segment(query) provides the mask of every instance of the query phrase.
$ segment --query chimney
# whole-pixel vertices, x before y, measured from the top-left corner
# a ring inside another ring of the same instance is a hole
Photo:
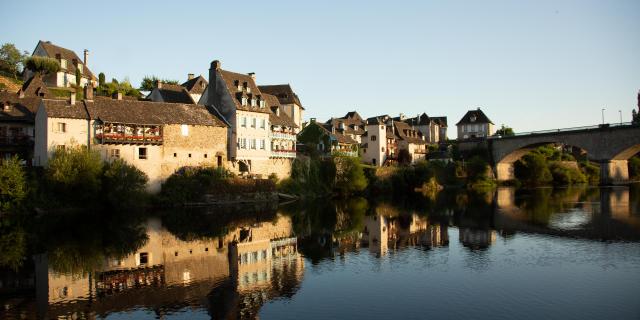
[[[162,83],[161,80],[156,80],[155,87],[159,89],[163,88],[162,87]]]
[[[220,70],[221,68],[221,62],[218,60],[214,60],[211,64],[211,68],[209,69],[216,70]]]
[[[218,79],[217,71],[221,69],[221,63],[218,59],[211,62],[209,73],[209,86],[207,90],[208,94],[207,100],[207,104],[215,106],[219,108],[224,107],[220,104],[220,100],[216,92],[217,90],[217,77]]]
[[[399,116],[399,118],[402,122],[405,118],[405,117],[404,113],[400,113]]]
[[[24,98],[25,94],[23,90],[21,88],[18,93],[19,98]]]
[[[76,101],[76,93],[74,92],[70,92],[70,98],[69,103],[71,106],[75,105]]]
[[[255,73],[253,72],[247,74],[255,81],[256,77]]]
[[[93,101],[93,86],[92,86],[90,81],[85,85],[84,90],[84,99],[89,101]]]
[[[310,123],[315,123],[316,122],[316,118],[310,118]]]
[[[113,99],[116,100],[122,100],[122,93],[120,92],[115,92],[112,96]]]
[[[193,73],[189,73],[188,76],[188,80],[190,80],[194,79],[194,74]]]
[[[84,50],[84,56],[83,63],[86,68],[88,64],[88,62],[89,50],[85,49]]]

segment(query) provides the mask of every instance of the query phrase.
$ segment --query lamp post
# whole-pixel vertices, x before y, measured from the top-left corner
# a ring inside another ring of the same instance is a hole
[[[623,123],[622,118],[622,114],[621,110],[619,110],[620,120],[620,124],[622,124]]]
[[[603,126],[605,122],[604,119],[604,111],[607,109],[603,108],[602,109],[602,122]]]

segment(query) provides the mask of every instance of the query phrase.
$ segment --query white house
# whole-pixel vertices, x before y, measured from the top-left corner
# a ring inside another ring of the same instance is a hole
[[[55,74],[48,74],[43,79],[46,84],[51,87],[70,87],[76,84],[76,69],[78,69],[81,75],[80,86],[84,87],[89,81],[93,87],[97,86],[97,79],[87,66],[88,61],[89,51],[84,49],[84,59],[81,60],[74,51],[53,44],[49,41],[39,41],[31,56],[39,56],[53,58],[59,61],[61,69]],[[24,75],[24,80],[31,78],[34,74],[29,70],[25,70]]]

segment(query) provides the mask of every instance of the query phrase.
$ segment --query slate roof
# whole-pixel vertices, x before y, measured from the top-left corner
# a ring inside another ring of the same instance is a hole
[[[326,133],[334,137],[339,143],[348,144],[358,144],[358,142],[350,137],[346,135],[336,131],[337,132],[332,132],[330,126],[326,124],[318,124]]]
[[[442,127],[447,127],[447,117],[445,116],[443,117],[431,117],[431,119],[435,121]]]
[[[302,110],[305,110],[300,101],[298,96],[293,90],[289,84],[283,84],[279,85],[265,85],[259,86],[260,90],[264,92],[276,96],[279,100],[281,104],[296,104],[301,107]]]
[[[164,103],[141,101],[135,101],[108,99],[100,99],[92,101],[84,101],[87,110],[92,119],[98,119],[102,121],[135,124],[181,124],[226,127],[226,123],[214,116],[203,106],[192,104]]]
[[[180,85],[186,89],[188,93],[193,94],[203,94],[205,90],[208,85],[208,81],[202,76],[199,76],[194,78],[183,83],[184,84]]]
[[[206,107],[193,104],[184,104],[126,100],[106,99],[100,98],[91,101],[87,100],[78,101],[72,106],[65,100],[59,100],[43,99],[44,104],[48,117],[61,118],[92,119],[107,122],[113,122],[129,124],[154,125],[169,124],[180,124],[227,127],[222,120],[211,114]]]
[[[270,108],[260,108],[259,104],[254,107],[251,106],[250,101],[252,97],[259,97],[263,99],[262,94],[254,80],[250,75],[237,73],[220,69],[219,71],[222,78],[226,83],[228,91],[232,97],[237,109],[240,110],[265,113],[271,113]],[[250,90],[247,93],[243,88],[242,92],[237,90],[238,85],[244,86],[245,82]],[[240,103],[243,96],[247,98],[249,102],[244,106]]]
[[[41,76],[35,73],[32,77],[25,82],[19,92],[24,94],[26,96],[33,96],[45,98],[49,97],[49,92],[46,85],[44,83]]]
[[[172,103],[194,104],[195,103],[186,88],[182,86],[178,85],[168,84],[162,83],[161,88],[153,88],[162,96],[163,102]]]
[[[269,122],[273,125],[279,125],[277,126],[296,128],[298,127],[292,119],[282,112],[278,115],[273,112],[273,108],[280,108],[280,104],[278,99],[274,96],[269,94],[263,94],[262,95],[265,100],[266,106],[272,111],[269,116]]]
[[[484,113],[479,107],[478,109],[474,110],[469,110],[463,117],[456,125],[464,124],[481,123],[489,123],[493,124],[493,123]]]
[[[396,135],[401,139],[414,144],[426,144],[426,142],[422,139],[422,135],[419,130],[415,130],[408,124],[404,122],[400,121],[394,121],[394,125],[396,130]]]
[[[18,94],[5,91],[0,91],[0,122],[16,121],[25,122],[33,122],[35,118],[35,114],[40,104],[41,98],[34,96],[26,96],[22,98],[19,98]],[[4,103],[9,103],[11,107],[8,111],[4,110]]]
[[[43,48],[46,52],[48,57],[56,59],[56,55],[60,54],[60,57],[67,60],[67,65],[66,72],[70,74],[75,74],[76,67],[73,63],[74,58],[79,64],[84,64],[82,59],[80,59],[74,51],[53,44],[49,41],[42,41],[42,39],[39,43]],[[83,66],[83,75],[93,80],[96,80],[96,78],[87,66]]]
[[[60,118],[83,119],[89,119],[87,111],[82,101],[76,101],[75,105],[70,105],[69,100],[51,99],[43,99],[42,102],[46,112],[47,116],[51,118]]]

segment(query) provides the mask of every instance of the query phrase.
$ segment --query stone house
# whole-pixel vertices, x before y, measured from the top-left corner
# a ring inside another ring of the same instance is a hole
[[[205,78],[201,76],[196,77],[190,73],[187,81],[180,85],[168,84],[157,80],[154,87],[147,97],[147,99],[156,102],[180,103],[193,104],[202,104],[200,101],[205,90],[208,85],[208,83]]]
[[[291,161],[280,161],[280,157],[272,157],[271,148],[271,139],[273,135],[270,119],[272,112],[267,105],[266,97],[255,83],[255,73],[244,74],[223,70],[220,61],[216,60],[211,63],[209,74],[209,83],[200,100],[201,104],[209,106],[229,123],[228,144],[227,156],[230,163],[230,168],[237,173],[264,176],[274,174],[281,178],[290,176]]]
[[[50,87],[68,87],[75,86],[76,82],[76,69],[78,69],[81,75],[80,86],[83,87],[89,83],[94,87],[97,86],[97,79],[87,66],[88,61],[89,51],[84,49],[84,58],[81,60],[74,51],[53,44],[49,41],[39,41],[31,56],[39,56],[53,58],[60,62],[60,71],[54,74],[48,74],[43,79],[45,84]],[[24,79],[28,79],[33,76],[33,72],[29,70],[25,70],[24,75]]]
[[[458,133],[458,140],[481,138],[485,138],[494,134],[495,128],[494,124],[479,107],[475,110],[469,110],[456,125]]]
[[[330,126],[330,130],[334,130],[353,139],[359,143],[363,142],[362,141],[362,136],[365,132],[366,127],[365,122],[359,114],[355,111],[351,111],[344,116],[340,118],[333,118],[328,121],[324,124]]]
[[[362,158],[365,163],[369,163],[375,166],[381,166],[391,164],[398,160],[398,154],[400,150],[406,149],[409,153],[413,162],[423,159],[425,159],[427,153],[426,142],[421,132],[416,128],[403,121],[398,121],[386,115],[368,118],[366,122],[366,132],[362,137]]]
[[[426,146],[427,144],[422,133],[418,129],[411,126],[405,122],[399,121],[394,121],[393,123],[396,136],[398,137],[397,142],[398,150],[406,149],[411,157],[413,163],[420,160],[424,160],[426,158],[427,150]]]
[[[267,105],[271,111],[269,118],[269,123],[271,127],[271,159],[281,159],[284,161],[291,161],[296,158],[296,133],[297,125],[283,112],[278,99],[275,96],[263,93]]]
[[[296,132],[297,134],[302,126],[303,113],[305,109],[302,105],[298,96],[293,90],[289,84],[284,84],[280,85],[264,85],[258,86],[261,92],[275,96],[279,100],[281,107],[281,111],[289,117],[294,122],[297,127]]]
[[[203,106],[192,104],[159,103],[144,101],[122,100],[121,94],[115,98],[97,97],[93,98],[92,89],[85,88],[86,99],[82,101],[75,101],[75,95],[71,95],[69,100],[59,100],[43,99],[36,114],[36,138],[34,154],[34,165],[45,166],[56,149],[61,149],[71,146],[85,146],[98,152],[107,161],[119,158],[135,166],[149,176],[148,191],[158,192],[162,182],[172,174],[183,167],[204,165],[211,166],[224,166],[227,152],[227,127],[224,122],[214,116]]]
[[[306,148],[311,148],[319,152],[322,156],[341,155],[354,157],[358,157],[359,143],[350,137],[339,132],[333,127],[331,125],[318,123],[315,118],[311,118],[309,123],[298,133],[298,141],[304,144]],[[313,152],[310,150],[304,150],[307,152]]]
[[[421,133],[427,143],[432,144],[437,144],[446,141],[447,117],[430,117],[425,113],[424,113],[413,118],[406,118],[401,113],[400,117],[394,118],[394,120],[402,121],[418,129]]]

